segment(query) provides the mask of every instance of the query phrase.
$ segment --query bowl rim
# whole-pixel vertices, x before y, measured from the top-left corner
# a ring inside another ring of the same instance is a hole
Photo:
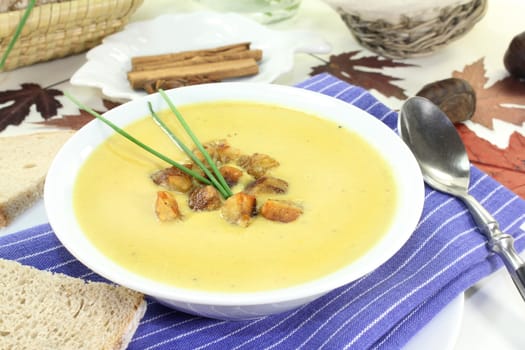
[[[71,137],[58,152],[49,169],[44,188],[44,203],[50,224],[59,240],[73,256],[97,274],[111,281],[153,297],[185,303],[224,306],[258,305],[293,301],[321,295],[358,279],[375,269],[392,257],[407,241],[416,227],[423,209],[424,197],[424,184],[420,169],[412,153],[392,129],[375,117],[349,103],[330,96],[296,87],[263,83],[224,82],[184,87],[165,91],[176,105],[229,100],[234,102],[243,100],[266,104],[276,104],[301,111],[334,121],[349,129],[357,132],[366,139],[381,153],[392,168],[399,191],[397,209],[388,231],[372,249],[350,264],[323,277],[289,287],[260,291],[239,293],[186,289],[158,282],[127,270],[121,267],[98,251],[82,233],[80,226],[76,223],[72,206],[72,192],[76,173],[84,161],[95,148],[114,132],[99,120],[92,120]],[[147,102],[151,102],[157,111],[168,107],[157,92],[126,103],[107,111],[104,116],[119,126],[124,126],[149,114]],[[395,155],[395,160],[387,156],[387,152]]]

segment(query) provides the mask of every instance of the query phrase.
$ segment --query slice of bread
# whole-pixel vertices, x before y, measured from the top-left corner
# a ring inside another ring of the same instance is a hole
[[[59,131],[4,137],[0,137],[0,227],[6,226],[16,217],[42,197],[45,177],[55,155],[63,144],[73,135],[74,131]]]
[[[0,349],[80,349],[113,350],[126,348],[146,310],[146,303],[142,294],[123,287],[101,282],[87,282],[81,279],[37,269],[10,260],[0,259]]]

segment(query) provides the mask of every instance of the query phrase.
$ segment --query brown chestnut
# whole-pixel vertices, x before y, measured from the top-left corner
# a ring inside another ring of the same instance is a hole
[[[508,48],[504,56],[504,63],[505,67],[509,73],[513,76],[518,78],[525,79],[525,32],[522,32],[514,37],[510,43]]]
[[[476,106],[476,95],[471,85],[465,80],[457,78],[449,78],[425,85],[416,95],[429,99],[443,111],[453,123],[469,120],[474,114]]]

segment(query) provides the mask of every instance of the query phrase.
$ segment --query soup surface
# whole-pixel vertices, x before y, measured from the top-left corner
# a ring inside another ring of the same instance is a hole
[[[185,288],[219,291],[257,291],[286,287],[308,281],[341,268],[359,257],[378,241],[391,222],[397,201],[396,184],[386,161],[361,137],[330,121],[278,106],[239,102],[185,105],[179,109],[201,142],[223,139],[246,154],[265,153],[279,161],[280,166],[270,171],[271,175],[286,180],[290,185],[287,193],[270,197],[291,200],[302,205],[304,212],[296,221],[289,223],[273,222],[257,216],[246,229],[229,223],[221,218],[220,211],[192,212],[187,205],[186,195],[176,194],[184,219],[180,221],[161,222],[155,217],[154,206],[157,191],[161,189],[148,178],[153,172],[169,166],[119,135],[114,135],[92,152],[80,171],[74,187],[74,209],[81,226],[95,246],[111,259],[127,269],[155,280]],[[188,159],[148,116],[125,128],[129,133],[173,159],[185,163]],[[188,145],[193,145],[169,111],[160,114],[170,127]],[[237,192],[242,189],[234,187],[232,191]]]

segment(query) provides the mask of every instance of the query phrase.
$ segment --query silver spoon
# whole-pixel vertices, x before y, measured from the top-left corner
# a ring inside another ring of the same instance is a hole
[[[522,297],[525,301],[525,264],[514,248],[514,241],[513,237],[501,231],[498,223],[484,207],[472,196],[468,192],[470,176],[470,163],[464,145],[453,124],[445,114],[431,101],[422,97],[411,97],[402,105],[398,121],[398,129],[401,137],[412,151],[420,166],[425,182],[436,190],[453,195],[461,199],[469,209],[477,225],[488,240],[488,245],[490,249],[501,257]]]

